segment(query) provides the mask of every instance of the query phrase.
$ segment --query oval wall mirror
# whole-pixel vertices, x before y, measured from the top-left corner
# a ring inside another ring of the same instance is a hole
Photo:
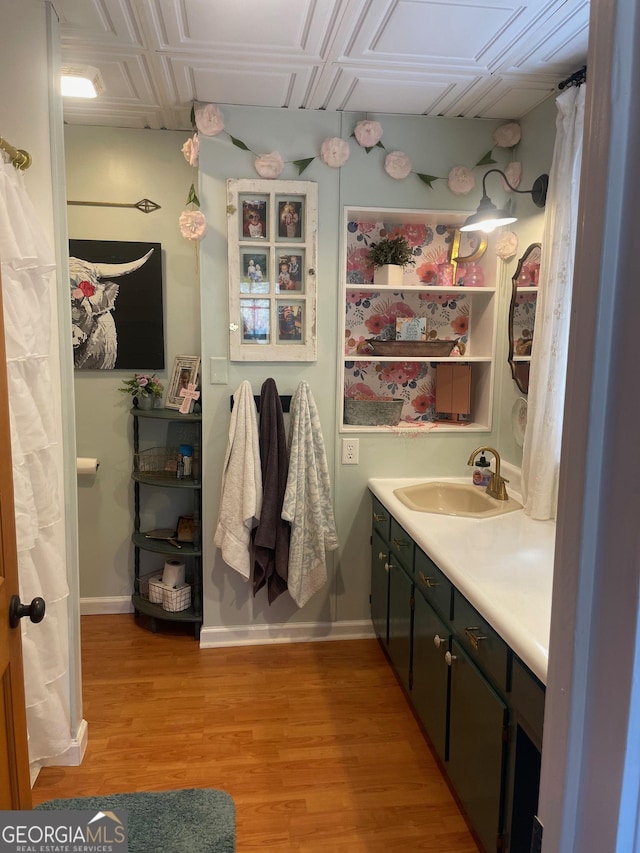
[[[520,392],[528,394],[531,350],[534,333],[541,255],[541,243],[534,243],[529,245],[520,259],[515,273],[512,279],[512,292],[508,324],[509,347],[508,360],[513,378]]]

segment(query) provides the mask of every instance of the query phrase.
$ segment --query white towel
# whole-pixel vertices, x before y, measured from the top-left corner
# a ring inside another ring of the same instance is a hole
[[[332,502],[328,467],[325,453],[320,421],[315,403],[307,382],[303,381],[299,384],[291,402],[289,440],[289,470],[281,517],[291,523],[291,533],[288,578],[288,591],[298,606],[302,607],[327,582],[326,551],[337,549],[338,545]]]
[[[250,383],[244,380],[234,394],[234,406],[231,414],[228,443],[223,474],[221,500],[217,527],[214,538],[214,544],[220,548],[224,561],[248,580],[251,569],[250,545],[251,531],[258,523],[262,504],[262,481],[259,448],[257,413]]]

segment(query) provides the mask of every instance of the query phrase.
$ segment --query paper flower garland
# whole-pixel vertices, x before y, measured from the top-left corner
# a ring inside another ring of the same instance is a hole
[[[384,167],[386,173],[391,177],[397,180],[405,179],[411,173],[412,167],[411,162],[405,153],[398,151],[391,151],[386,157]]]
[[[350,154],[350,150],[347,142],[339,137],[332,137],[324,140],[320,149],[320,159],[322,163],[333,168],[340,168],[349,158]]]
[[[199,144],[199,138],[196,132],[195,134],[184,143],[181,150],[186,160],[190,166],[196,167],[198,166]]]
[[[354,130],[354,135],[359,145],[368,149],[377,145],[381,138],[383,133],[382,126],[378,121],[362,120],[357,123]]]
[[[457,195],[466,195],[475,187],[475,179],[473,173],[469,168],[462,166],[458,166],[451,169],[448,176],[448,186],[451,192]]]
[[[215,104],[207,104],[196,107],[194,102],[191,115],[192,124],[205,136],[216,136],[224,131],[233,145],[254,155],[254,168],[259,176],[266,179],[276,179],[281,175],[286,164],[295,166],[300,176],[317,157],[323,164],[332,168],[340,168],[348,161],[350,154],[349,143],[339,137],[329,137],[323,140],[318,154],[290,161],[285,164],[280,153],[276,151],[266,154],[259,155],[244,142],[225,131],[223,115]],[[472,167],[458,166],[452,168],[446,178],[449,190],[456,195],[466,195],[475,188],[475,180],[473,170],[483,166],[489,166],[497,163],[493,156],[493,149],[489,149]],[[386,154],[384,164],[385,173],[395,180],[402,180],[412,173],[431,190],[435,181],[446,180],[441,176],[414,171],[409,157],[403,152],[394,150]],[[380,122],[366,119],[356,122],[352,135],[368,153],[375,147],[386,149],[381,141],[383,130]],[[517,122],[509,122],[495,129],[493,136],[494,148],[512,148],[521,140],[521,128]],[[189,164],[198,167],[199,138],[197,133],[182,146],[183,155]],[[511,162],[504,170],[507,180],[515,189],[519,186],[522,175],[521,163]]]
[[[272,152],[255,158],[254,167],[259,176],[266,179],[275,179],[282,173],[284,166],[283,160],[281,156],[278,152]]]
[[[182,236],[187,239],[193,241],[201,240],[206,231],[206,219],[200,210],[184,210],[181,214],[179,220],[179,225]]]
[[[209,103],[202,107],[195,110],[195,123],[198,131],[207,136],[213,136],[217,135],[224,130],[224,122],[222,113],[216,105]]]
[[[511,258],[516,254],[518,247],[518,236],[513,232],[509,231],[501,234],[497,237],[495,245],[495,252],[498,257],[504,260]]]
[[[505,181],[502,181],[504,189],[509,192],[511,191],[511,187],[517,189],[520,184],[522,176],[522,167],[521,163],[515,161],[508,164],[504,170],[507,180],[511,184],[510,188]]]
[[[199,199],[196,193],[194,183],[190,188],[186,204],[186,208],[181,214],[179,218],[179,226],[181,234],[184,238],[193,241],[200,241],[206,232],[206,220],[204,214],[199,210],[200,204]]]
[[[520,125],[514,122],[512,122],[501,126],[496,129],[493,136],[494,145],[501,148],[510,148],[516,145],[521,140],[521,130]]]

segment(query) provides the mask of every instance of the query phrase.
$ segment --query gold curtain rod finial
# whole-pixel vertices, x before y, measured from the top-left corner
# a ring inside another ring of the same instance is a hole
[[[0,136],[0,149],[8,154],[11,162],[14,167],[24,171],[29,168],[32,163],[32,157],[25,149],[18,149],[8,143],[4,138]]]

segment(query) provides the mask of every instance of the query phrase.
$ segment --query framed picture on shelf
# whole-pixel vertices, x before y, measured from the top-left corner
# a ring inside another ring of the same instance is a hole
[[[318,187],[315,182],[278,180],[228,179],[227,184],[229,299],[229,349],[231,361],[265,361],[312,362],[317,360],[317,223]],[[257,211],[261,225],[251,225]]]
[[[174,365],[165,400],[165,408],[180,410],[186,396],[180,392],[188,389],[190,384],[197,388],[198,383],[200,363],[200,356],[182,356],[175,357]],[[193,410],[194,401],[190,400],[189,413]]]

